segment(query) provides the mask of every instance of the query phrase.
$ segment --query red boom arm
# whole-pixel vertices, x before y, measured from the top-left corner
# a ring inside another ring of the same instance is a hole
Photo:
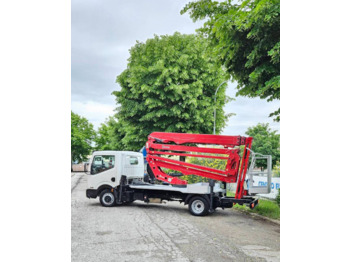
[[[239,199],[247,193],[242,190],[248,166],[249,156],[250,151],[246,149],[251,147],[253,137],[230,136],[218,135],[196,134],[153,132],[148,137],[148,141],[146,145],[148,163],[153,173],[157,179],[171,184],[186,185],[187,181],[182,180],[176,177],[171,176],[163,172],[162,168],[166,168],[178,171],[185,175],[196,175],[229,183],[237,183],[236,198]],[[188,163],[163,157],[161,155],[172,155],[179,156],[200,157],[218,159],[227,159],[226,170],[221,170]],[[195,146],[183,145],[183,144],[221,145],[224,148],[197,147]],[[245,145],[242,160],[239,155],[240,149],[233,147]],[[195,154],[200,153],[219,154],[224,156]]]

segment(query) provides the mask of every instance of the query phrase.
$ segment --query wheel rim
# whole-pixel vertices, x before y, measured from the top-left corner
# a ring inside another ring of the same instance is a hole
[[[192,211],[196,214],[201,214],[204,210],[205,206],[203,202],[204,201],[198,200],[194,200],[196,201],[193,201],[191,205]]]
[[[107,205],[111,205],[114,201],[114,195],[111,193],[107,193],[103,195],[102,199],[103,203]]]

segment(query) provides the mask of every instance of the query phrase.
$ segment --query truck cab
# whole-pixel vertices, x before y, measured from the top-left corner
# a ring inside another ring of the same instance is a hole
[[[88,188],[86,192],[88,198],[95,198],[100,195],[103,190],[117,187],[119,185],[122,175],[126,176],[127,182],[131,182],[135,180],[143,180],[144,174],[144,164],[143,157],[142,153],[137,152],[125,151],[95,151],[92,155],[89,163],[88,182]]]

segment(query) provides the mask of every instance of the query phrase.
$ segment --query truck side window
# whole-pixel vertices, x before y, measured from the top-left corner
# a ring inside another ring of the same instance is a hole
[[[133,156],[130,156],[130,165],[138,165],[138,158]]]
[[[95,174],[105,171],[114,167],[115,163],[115,156],[110,156],[106,155],[102,156],[95,155],[93,161],[92,160],[91,173],[92,175]]]

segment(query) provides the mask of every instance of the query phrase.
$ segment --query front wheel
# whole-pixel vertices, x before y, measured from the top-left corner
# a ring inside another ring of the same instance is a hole
[[[110,189],[106,189],[101,192],[99,197],[101,205],[106,207],[110,207],[115,205],[116,201],[114,194],[112,193]]]
[[[204,216],[208,214],[209,210],[209,204],[206,199],[200,196],[196,196],[192,198],[189,203],[189,210],[192,215],[197,216]]]

